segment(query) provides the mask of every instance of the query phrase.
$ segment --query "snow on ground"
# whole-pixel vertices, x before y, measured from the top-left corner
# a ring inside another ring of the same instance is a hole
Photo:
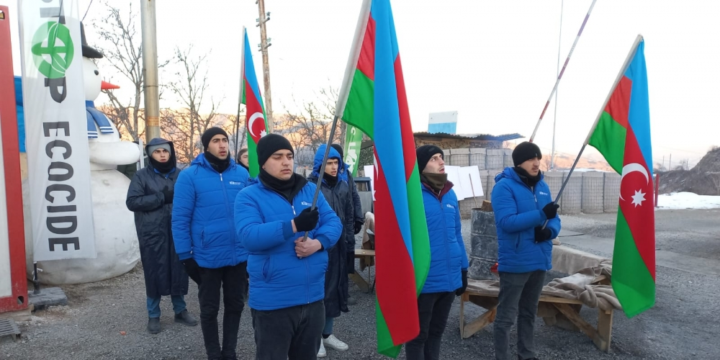
[[[679,192],[660,195],[658,201],[659,209],[705,209],[720,208],[720,196],[696,195],[698,194],[687,192]]]

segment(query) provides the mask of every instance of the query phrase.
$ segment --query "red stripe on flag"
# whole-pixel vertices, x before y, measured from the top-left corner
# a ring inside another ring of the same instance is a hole
[[[244,83],[245,87],[246,107],[246,128],[249,133],[256,144],[259,142],[263,132],[266,132],[263,110],[248,81],[246,78]],[[255,114],[259,114],[261,117],[254,118]]]
[[[395,77],[396,83],[400,122],[405,170],[405,181],[407,182],[409,179],[415,166],[416,160],[416,154],[414,138],[409,112],[409,110],[400,57],[399,53],[394,64]]]
[[[643,156],[632,128],[628,128],[626,138],[623,173],[626,173],[621,180],[620,191],[620,207],[630,230],[639,253],[653,278],[655,281],[655,236],[653,182],[649,169]],[[636,164],[644,168],[645,175],[640,169]]]
[[[376,28],[375,21],[370,14],[369,17],[366,29],[357,66],[358,69],[370,79],[374,81],[374,72],[375,50],[375,36]]]
[[[605,110],[617,123],[627,129],[629,126],[628,116],[629,112],[630,98],[632,90],[632,82],[628,77],[623,76],[613,92],[610,99],[607,104]]]
[[[400,231],[394,207],[386,181],[382,166],[376,154],[377,164],[377,179],[375,183],[375,191],[376,204],[385,204],[375,208],[376,234],[382,234],[382,241],[376,243],[376,260],[377,301],[395,345],[406,343],[419,335],[419,324],[414,272],[413,264]]]

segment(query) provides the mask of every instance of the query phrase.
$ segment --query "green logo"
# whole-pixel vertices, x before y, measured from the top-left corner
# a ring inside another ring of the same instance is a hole
[[[69,29],[65,25],[50,21],[38,28],[33,38],[31,51],[33,54],[33,60],[40,73],[49,79],[56,79],[63,78],[73,59],[74,51],[74,47]]]

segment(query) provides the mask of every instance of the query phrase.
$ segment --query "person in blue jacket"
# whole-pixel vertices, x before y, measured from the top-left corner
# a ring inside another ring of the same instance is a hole
[[[326,347],[341,351],[345,351],[349,349],[348,345],[336,337],[333,332],[335,318],[339,317],[342,312],[348,312],[348,285],[349,279],[347,270],[346,249],[350,244],[354,244],[354,213],[350,185],[339,177],[339,169],[343,165],[341,156],[333,145],[329,152],[321,184],[321,192],[331,207],[338,216],[344,225],[342,234],[336,245],[327,250],[328,256],[328,265],[325,277],[325,295],[324,302],[326,323],[322,335],[323,339],[320,345],[318,357],[327,357]],[[315,154],[313,171],[308,177],[308,181],[317,184],[324,158],[326,147],[326,143],[320,146]]]
[[[320,346],[325,320],[324,298],[325,275],[328,265],[328,250],[334,246],[343,233],[343,224],[320,192],[316,208],[311,208],[316,186],[294,172],[294,151],[288,140],[278,134],[268,134],[259,141],[257,147],[257,158],[261,169],[256,183],[249,186],[239,193],[235,201],[235,222],[238,236],[248,251],[248,271],[250,278],[249,305],[251,309],[256,347],[256,360],[316,359]],[[303,241],[304,232],[308,232],[307,240]]]
[[[423,145],[416,150],[419,171],[421,175],[422,193],[430,243],[431,257],[430,269],[425,284],[418,298],[418,305],[420,325],[420,335],[406,344],[406,358],[413,359],[435,360],[440,359],[440,347],[450,310],[455,297],[463,294],[467,286],[467,276],[468,260],[462,236],[460,215],[458,201],[451,182],[447,180],[447,173],[445,173],[444,153],[439,147],[432,145]]]
[[[248,254],[240,240],[236,237],[233,206],[236,195],[247,185],[249,174],[243,167],[237,165],[229,156],[228,136],[224,130],[212,126],[204,132],[201,139],[205,151],[194,159],[189,167],[180,173],[174,191],[174,204],[172,214],[172,232],[176,251],[188,274],[199,285],[200,321],[207,355],[209,359],[236,359],[237,336],[247,287],[246,263]],[[219,308],[221,287],[224,299],[223,342],[220,348],[217,317]]]
[[[494,327],[494,342],[496,359],[502,360],[509,359],[508,348],[511,328],[517,316],[517,338],[518,360],[536,359],[533,342],[533,331],[539,298],[544,285],[545,273],[551,269],[552,251],[552,239],[558,236],[561,224],[557,214],[558,205],[553,202],[548,185],[543,180],[543,175],[539,168],[542,155],[538,145],[528,142],[523,142],[516,147],[512,154],[514,167],[508,167],[495,178],[496,184],[492,192],[492,204],[494,212],[499,246],[498,255],[498,270],[500,278],[499,302]]]

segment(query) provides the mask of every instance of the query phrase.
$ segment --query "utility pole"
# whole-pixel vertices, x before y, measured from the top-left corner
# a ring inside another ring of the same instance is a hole
[[[270,20],[270,12],[265,12],[264,0],[257,0],[259,11],[259,17],[257,20],[259,28],[260,26],[261,42],[259,45],[263,60],[263,70],[265,94],[265,110],[267,118],[268,129],[268,133],[272,133],[274,125],[273,122],[271,92],[270,77],[269,62],[268,47],[271,46],[271,39],[267,39],[266,22]]]
[[[158,80],[157,48],[156,29],[156,16],[155,1],[151,0],[142,0],[141,11],[142,43],[143,72],[144,82],[143,82],[145,109],[145,131],[146,143],[149,143],[151,139],[161,137],[159,123],[159,103]]]

